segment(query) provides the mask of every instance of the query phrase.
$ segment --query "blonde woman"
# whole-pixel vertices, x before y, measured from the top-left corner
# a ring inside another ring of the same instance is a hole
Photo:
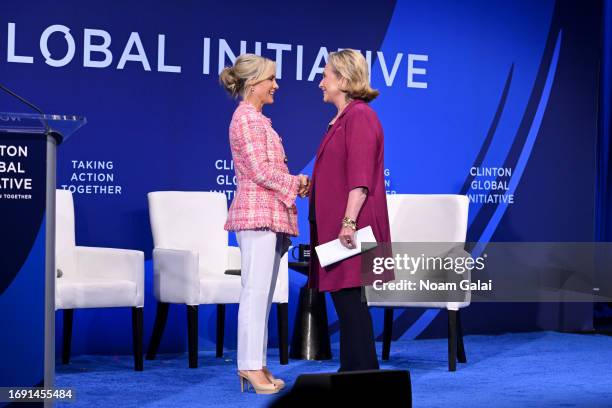
[[[366,60],[360,52],[348,49],[330,54],[319,86],[323,93],[323,102],[334,104],[338,112],[330,122],[317,153],[311,182],[310,207],[311,244],[315,246],[338,238],[346,248],[355,248],[355,230],[370,225],[378,242],[390,242],[390,233],[384,179],[384,146],[383,129],[375,111],[367,104],[378,96],[378,92],[370,87]],[[367,304],[361,300],[361,286],[372,283],[374,277],[361,274],[361,256],[355,256],[324,268],[320,267],[314,251],[308,287],[330,292],[339,319],[340,331],[340,371],[379,369],[375,346],[371,317]],[[393,276],[383,276],[383,281],[389,281]]]
[[[284,382],[274,377],[266,366],[267,338],[267,323],[281,257],[287,249],[288,236],[298,235],[295,200],[297,195],[306,196],[308,187],[307,176],[289,174],[286,157],[280,137],[271,126],[271,121],[262,112],[263,105],[274,103],[274,94],[279,88],[275,76],[276,69],[274,61],[252,54],[245,54],[238,57],[232,67],[225,68],[220,75],[220,82],[231,95],[241,100],[233,115],[229,129],[230,142],[237,182],[237,191],[230,208],[224,229],[236,232],[237,240],[241,250],[241,291],[238,316],[238,374],[243,392],[245,381],[251,384],[257,393],[264,394],[276,393],[284,387]]]

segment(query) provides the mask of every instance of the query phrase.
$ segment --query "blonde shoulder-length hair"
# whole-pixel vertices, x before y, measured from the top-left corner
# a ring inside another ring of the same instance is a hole
[[[275,74],[276,70],[275,62],[267,58],[252,54],[242,54],[236,60],[233,66],[224,68],[220,74],[219,79],[221,84],[231,96],[244,98],[248,93],[250,87],[266,79],[270,76]]]
[[[348,98],[359,99],[368,102],[372,101],[379,95],[379,91],[374,89],[370,86],[368,65],[365,58],[360,52],[353,49],[346,49],[329,54],[328,62],[331,66],[334,72],[340,79],[343,83],[341,90],[345,92]]]

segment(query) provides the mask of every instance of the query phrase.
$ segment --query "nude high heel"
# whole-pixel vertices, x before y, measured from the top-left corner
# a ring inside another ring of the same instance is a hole
[[[244,392],[245,381],[247,386],[247,391],[251,385],[257,394],[274,394],[280,391],[279,387],[274,384],[267,384],[255,383],[247,372],[242,371],[238,371],[238,375],[240,380],[241,392]]]
[[[278,378],[275,378],[272,374],[267,368],[268,367],[263,367],[262,369],[264,373],[270,382],[271,382],[275,385],[281,390],[285,387],[285,383],[282,379]]]

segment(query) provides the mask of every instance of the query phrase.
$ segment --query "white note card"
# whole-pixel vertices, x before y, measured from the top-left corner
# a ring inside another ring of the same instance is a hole
[[[315,249],[321,266],[324,267],[340,261],[363,252],[361,243],[364,242],[377,243],[370,225],[363,228],[356,231],[355,236],[356,243],[355,248],[350,249],[343,246],[338,239],[316,246]]]

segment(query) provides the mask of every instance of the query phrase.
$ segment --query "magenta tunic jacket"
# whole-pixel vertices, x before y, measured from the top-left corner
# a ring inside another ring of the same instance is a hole
[[[384,139],[382,126],[374,110],[366,103],[360,100],[354,100],[348,105],[325,135],[317,152],[312,178],[310,205],[315,205],[315,223],[311,223],[311,244],[318,245],[338,238],[347,203],[349,191],[358,187],[367,187],[368,194],[357,219],[358,229],[370,225],[378,242],[390,242],[390,232],[384,178]],[[324,268],[320,267],[314,249],[308,283],[310,288],[317,288],[321,291],[334,291],[345,288],[362,286],[365,282],[361,272],[361,256],[352,257]]]

